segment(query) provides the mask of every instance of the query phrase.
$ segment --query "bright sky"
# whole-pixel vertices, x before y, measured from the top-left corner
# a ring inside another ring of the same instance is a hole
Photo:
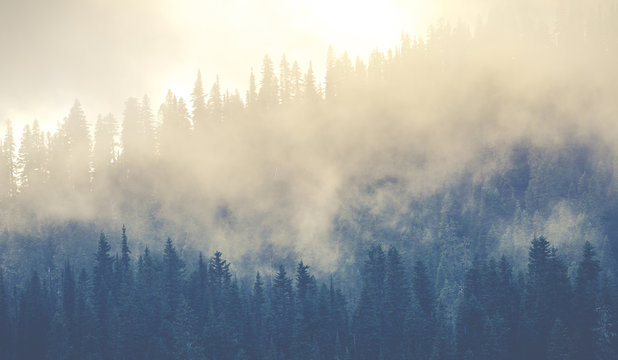
[[[140,97],[147,93],[157,108],[169,87],[180,96],[187,96],[192,88],[197,69],[201,69],[205,88],[209,90],[218,73],[223,88],[238,88],[243,96],[248,84],[250,69],[254,68],[258,81],[263,56],[267,53],[278,63],[284,51],[289,61],[298,60],[304,70],[311,59],[317,74],[322,76],[328,46],[332,43],[337,53],[348,51],[351,57],[366,57],[376,46],[382,50],[398,45],[401,32],[424,35],[426,27],[436,13],[435,1],[427,0],[143,0],[134,1],[113,0],[25,0],[21,1],[0,1],[0,122],[11,118],[17,131],[27,122],[38,119],[45,128],[52,130],[66,115],[75,97],[82,101],[89,123],[94,123],[97,114],[111,112],[120,120],[124,100],[130,96]]]

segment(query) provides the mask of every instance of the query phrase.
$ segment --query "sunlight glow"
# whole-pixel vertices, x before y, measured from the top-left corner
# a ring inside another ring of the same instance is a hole
[[[324,22],[324,26],[323,31],[330,34],[334,34],[338,39],[343,41],[348,40],[361,39],[365,42],[374,44],[377,42],[383,43],[387,38],[391,36],[394,28],[398,27],[395,9],[392,8],[390,3],[383,1],[365,1],[343,0],[334,1],[328,0],[317,0],[319,15]]]

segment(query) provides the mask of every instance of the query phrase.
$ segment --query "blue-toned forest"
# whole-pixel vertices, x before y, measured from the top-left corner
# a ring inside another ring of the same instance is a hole
[[[68,99],[66,116],[52,129],[39,122],[23,123],[7,121],[0,144],[0,359],[562,359],[617,359],[618,351],[618,5],[615,0],[596,0],[587,2],[565,1],[550,11],[526,12],[507,1],[500,1],[476,24],[439,21],[422,36],[401,35],[399,45],[356,58],[330,46],[322,75],[314,72],[313,62],[266,55],[261,65],[248,73],[247,91],[226,90],[215,74],[206,74],[215,81],[206,89],[199,70],[187,99],[169,90],[161,103],[148,96],[127,99],[120,114],[89,115],[87,104]]]
[[[190,270],[169,238],[160,257],[147,249],[134,261],[124,227],[120,254],[112,255],[105,235],[101,233],[91,267],[77,271],[66,261],[59,286],[51,285],[49,274],[33,271],[18,299],[11,295],[0,276],[0,350],[4,358],[29,359],[406,359],[565,359],[611,359],[617,356],[616,325],[616,297],[602,271],[593,246],[587,241],[583,247],[575,278],[570,282],[565,263],[544,237],[531,240],[527,270],[516,272],[506,258],[483,260],[475,259],[466,272],[453,319],[440,301],[428,269],[421,259],[407,265],[395,247],[370,246],[361,266],[361,286],[359,299],[353,304],[332,278],[325,282],[317,281],[310,267],[301,260],[293,270],[280,266],[272,277],[265,278],[258,271],[252,283],[239,280],[232,272],[230,264],[219,251],[208,259],[199,254]]]

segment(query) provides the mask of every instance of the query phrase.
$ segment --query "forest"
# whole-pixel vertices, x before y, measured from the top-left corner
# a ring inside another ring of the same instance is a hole
[[[401,35],[398,46],[353,59],[346,51],[327,49],[324,77],[283,54],[277,61],[267,54],[258,70],[249,72],[247,91],[225,90],[218,78],[206,88],[199,69],[187,100],[169,90],[160,105],[146,95],[127,99],[122,114],[89,118],[78,99],[52,130],[35,120],[16,129],[9,118],[0,147],[0,358],[17,359],[200,359],[613,359],[618,357],[618,193],[618,132],[616,128],[618,101],[618,3],[614,0],[564,1],[550,11],[526,12],[507,1],[498,1],[479,23],[439,21],[422,36]]]
[[[449,323],[447,310],[439,300],[427,268],[422,260],[416,260],[410,273],[396,247],[385,249],[379,244],[370,246],[362,265],[360,299],[353,305],[331,277],[328,282],[318,282],[310,269],[302,260],[292,270],[280,265],[274,276],[264,278],[258,270],[252,283],[239,280],[220,251],[208,259],[199,254],[192,271],[185,265],[171,239],[167,239],[162,256],[153,255],[147,247],[133,262],[126,229],[122,228],[121,253],[113,256],[106,235],[101,232],[91,268],[77,271],[68,260],[62,270],[61,284],[56,291],[48,275],[33,271],[18,299],[9,295],[0,272],[0,353],[3,359],[521,359],[615,359],[618,353],[616,308],[618,301],[602,271],[593,246],[587,241],[583,247],[575,279],[570,281],[563,259],[544,237],[532,239],[527,270],[516,272],[506,258],[483,260],[475,259],[466,273],[454,317],[454,329]]]

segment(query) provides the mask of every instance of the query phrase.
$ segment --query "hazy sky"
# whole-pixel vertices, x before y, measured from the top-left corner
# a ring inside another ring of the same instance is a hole
[[[89,123],[93,123],[97,114],[111,112],[119,119],[124,101],[129,96],[140,97],[147,92],[157,108],[168,88],[185,97],[191,91],[197,68],[202,70],[205,89],[209,89],[218,73],[224,88],[238,88],[244,96],[250,70],[254,66],[258,80],[263,55],[269,53],[278,64],[282,53],[286,53],[289,60],[298,60],[304,69],[312,59],[318,75],[322,75],[327,47],[331,43],[337,51],[348,51],[353,59],[357,55],[365,57],[376,47],[383,49],[397,45],[402,31],[423,34],[427,24],[438,12],[438,2],[421,0],[153,0],[148,1],[90,0],[0,0],[0,121],[12,119],[18,130],[27,122],[37,119],[47,128],[52,129],[65,116],[76,97],[83,103]],[[457,0],[440,0],[450,9],[459,4]]]

